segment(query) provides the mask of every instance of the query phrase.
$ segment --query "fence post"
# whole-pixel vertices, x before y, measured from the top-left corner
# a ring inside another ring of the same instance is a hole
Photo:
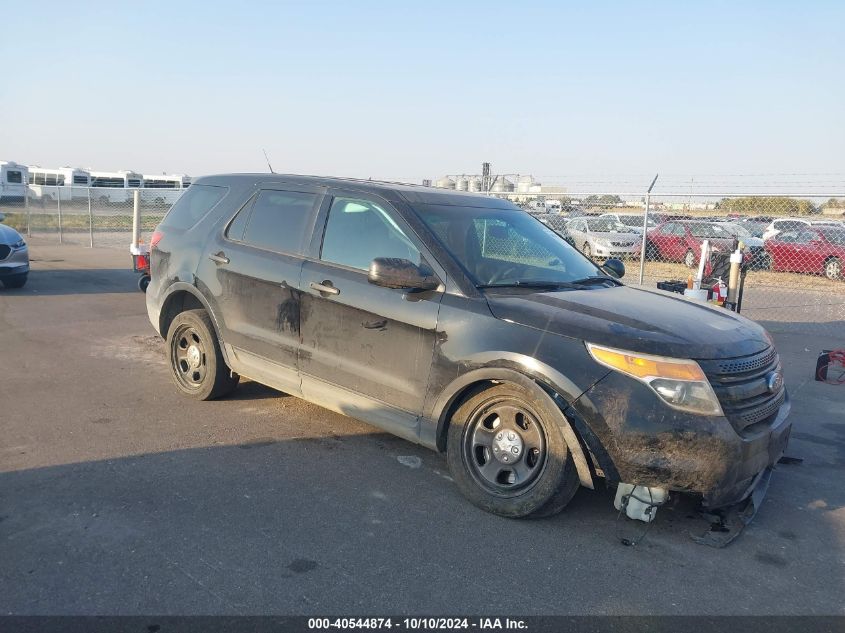
[[[62,212],[61,205],[61,192],[57,186],[56,191],[57,206],[58,214],[58,221],[59,239],[59,243],[62,244],[63,242]]]
[[[87,198],[89,221],[89,247],[92,248],[94,247],[94,239],[93,220],[92,205],[90,187],[87,190]]]
[[[28,238],[31,238],[31,220],[30,215],[31,213],[29,203],[29,194],[28,183],[24,197],[24,205],[26,216],[26,233]]]
[[[132,248],[137,247],[140,241],[140,190],[137,189],[133,191],[133,216],[132,239]]]
[[[638,283],[642,286],[644,277],[644,270],[646,255],[646,249],[649,210],[650,202],[650,194],[658,178],[659,174],[656,174],[646,193],[643,226],[643,236],[641,248],[640,266]]]

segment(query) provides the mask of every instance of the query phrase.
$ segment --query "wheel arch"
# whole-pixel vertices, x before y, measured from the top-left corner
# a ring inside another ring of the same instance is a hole
[[[581,485],[594,490],[593,474],[588,456],[589,450],[580,434],[563,412],[568,404],[562,390],[536,378],[529,376],[514,369],[499,367],[488,367],[470,371],[456,379],[443,392],[436,402],[433,418],[436,422],[435,443],[436,451],[445,452],[450,419],[468,395],[483,385],[491,385],[503,382],[512,382],[538,392],[551,400],[551,406],[561,414],[557,421],[574,461]]]
[[[224,358],[228,365],[228,357],[220,335],[220,328],[215,314],[203,295],[192,285],[182,282],[177,282],[171,286],[162,303],[162,307],[159,313],[159,334],[166,339],[169,328],[176,316],[183,311],[194,309],[204,309],[208,314],[211,321]]]

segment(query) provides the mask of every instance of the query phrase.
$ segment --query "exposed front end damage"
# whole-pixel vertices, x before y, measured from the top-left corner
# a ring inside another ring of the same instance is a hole
[[[595,462],[611,483],[623,483],[699,495],[705,511],[720,517],[723,524],[744,525],[752,518],[764,495],[773,467],[785,452],[790,436],[791,424],[788,420],[790,401],[783,384],[770,377],[780,370],[779,359],[772,348],[748,358],[718,361],[719,365],[701,363],[722,405],[724,416],[694,415],[668,407],[646,386],[618,372],[611,372],[569,407],[565,413],[576,425],[589,427],[602,449],[591,450]]]

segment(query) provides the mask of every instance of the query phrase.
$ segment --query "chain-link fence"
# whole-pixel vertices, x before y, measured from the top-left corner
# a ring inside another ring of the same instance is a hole
[[[134,189],[31,185],[25,200],[3,203],[0,209],[5,216],[4,223],[15,228],[25,236],[53,238],[59,243],[101,247],[116,247],[128,249],[132,238],[134,199]],[[142,240],[148,241],[152,231],[182,192],[175,189],[151,189],[140,189],[140,224]]]
[[[728,280],[722,256],[733,249],[735,239],[743,243],[746,274],[741,313],[773,329],[781,328],[841,336],[845,322],[845,195],[684,194],[605,194],[593,192],[532,196],[501,192],[540,218],[582,252],[600,262],[614,256],[627,262],[626,282],[654,289],[658,282],[675,281],[685,285],[690,275],[696,276],[705,239],[714,251],[704,270],[705,286]],[[128,248],[132,238],[134,189],[32,186],[25,201],[0,204],[6,223],[26,235],[51,238],[61,243]],[[141,236],[144,242],[182,191],[164,189],[140,189],[140,213]],[[477,233],[485,249],[508,254],[515,262],[526,263],[547,254],[526,252],[525,245],[504,234],[502,227],[489,226]]]
[[[737,242],[742,243],[744,276],[741,313],[772,328],[842,336],[845,314],[845,195],[738,195],[690,194],[685,196],[652,194],[641,196],[591,193],[565,195],[561,204],[556,200],[551,213],[535,200],[523,200],[519,203],[567,239],[574,247],[600,262],[612,257],[628,260],[627,282],[654,289],[658,282],[676,281],[676,288],[684,289],[690,277],[698,276],[705,240],[712,251],[704,265],[702,287],[711,288],[720,280],[728,284],[729,267],[728,256]]]

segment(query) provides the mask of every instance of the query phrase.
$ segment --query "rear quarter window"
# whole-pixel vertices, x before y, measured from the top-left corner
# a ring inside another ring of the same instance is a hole
[[[186,230],[194,226],[223,198],[228,191],[227,187],[199,184],[193,186],[182,195],[167,214],[161,223],[162,227]]]

